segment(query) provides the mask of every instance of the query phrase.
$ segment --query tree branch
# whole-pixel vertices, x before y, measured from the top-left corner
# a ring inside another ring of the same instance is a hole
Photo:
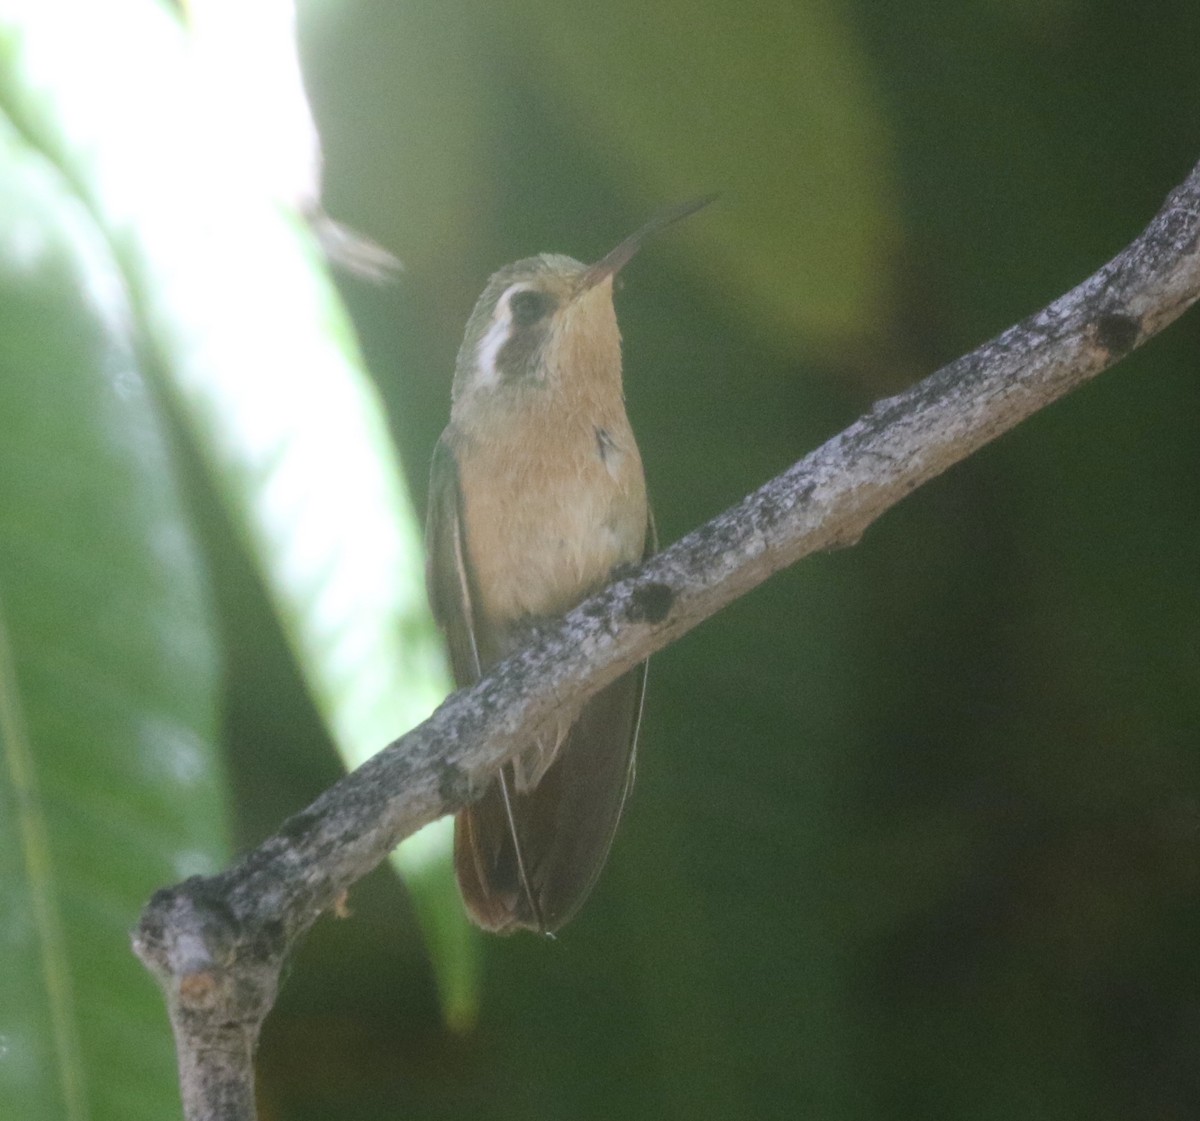
[[[178,1048],[187,1121],[239,1121],[254,1118],[252,1061],[261,1024],[273,1004],[282,962],[297,940],[350,885],[381,862],[399,841],[436,817],[453,812],[482,792],[498,768],[565,700],[591,694],[772,575],[811,552],[855,543],[869,524],[914,489],[1111,365],[1172,321],[1200,296],[1200,171],[1198,164],[1138,239],[1090,278],[1043,310],[897,396],[878,403],[866,416],[742,501],[542,631],[530,646],[503,662],[478,684],[451,697],[425,722],[332,787],[262,844],[221,874],[158,891],[147,905],[134,936],[135,950],[165,990]]]

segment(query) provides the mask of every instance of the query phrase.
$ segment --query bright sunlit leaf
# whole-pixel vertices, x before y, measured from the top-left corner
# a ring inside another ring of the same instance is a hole
[[[362,367],[347,320],[310,238],[289,208],[306,193],[298,146],[290,146],[291,174],[260,160],[240,160],[247,136],[230,114],[210,41],[202,36],[199,49],[160,5],[134,0],[84,6],[62,0],[9,1],[0,11],[0,32],[11,61],[0,81],[19,123],[61,163],[108,234],[129,279],[166,383],[260,571],[310,689],[343,757],[353,766],[425,717],[448,691],[441,649],[425,605],[419,532],[375,391]],[[473,967],[458,936],[431,944],[444,992],[473,992]],[[417,887],[426,931],[444,931],[453,920],[425,913],[432,894]],[[438,876],[447,876],[448,848],[441,843]]]
[[[150,1120],[179,1114],[175,1059],[160,996],[129,948],[129,931],[148,895],[162,884],[216,869],[227,856],[223,778],[217,741],[218,676],[212,624],[197,558],[161,430],[161,417],[139,361],[135,319],[118,265],[93,217],[58,168],[14,128],[0,106],[0,960],[0,1115],[24,1121]]]

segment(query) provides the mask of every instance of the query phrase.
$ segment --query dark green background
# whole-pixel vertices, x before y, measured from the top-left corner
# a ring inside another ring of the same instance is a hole
[[[1200,1116],[1199,862],[1200,591],[1200,321],[1192,315],[1100,380],[922,490],[871,529],[857,548],[814,558],[779,576],[653,660],[638,784],[607,871],[583,915],[556,940],[489,940],[481,1022],[462,1038],[441,1028],[433,983],[401,888],[384,872],[354,891],[352,922],[323,921],[296,960],[262,1046],[264,1105],[276,1121],[412,1117],[561,1118],[1179,1119]],[[982,0],[877,4],[860,0],[821,7],[856,53],[876,117],[878,148],[821,158],[878,170],[883,211],[866,260],[876,292],[850,291],[845,319],[824,333],[773,321],[768,299],[710,248],[728,224],[752,224],[783,264],[806,253],[794,234],[814,166],[795,167],[796,191],[756,197],[751,166],[730,191],[721,131],[740,114],[688,135],[696,181],[679,192],[727,191],[719,204],[652,246],[629,268],[617,306],[626,342],[626,385],[664,540],[674,540],[830,436],[871,405],[1070,288],[1136,234],[1200,154],[1200,8],[1190,0],[1148,4]],[[441,424],[461,327],[490,270],[545,249],[593,259],[668,199],[637,153],[588,127],[606,111],[604,90],[568,88],[589,40],[537,39],[538,5],[357,3],[301,11],[309,91],[325,138],[329,211],[387,243],[407,265],[393,286],[343,285],[418,496]],[[241,561],[216,557],[231,663],[229,733],[239,790],[241,843],[256,841],[336,775],[336,764]],[[652,138],[658,77],[644,56],[611,80],[640,94]],[[766,26],[810,5],[757,4],[737,10]],[[724,5],[673,4],[694,35]],[[787,181],[774,133],[762,139],[762,174]],[[777,132],[803,131],[804,98],[782,107]],[[836,256],[812,271],[812,287],[843,284]],[[764,58],[762,81],[785,89],[793,75]],[[816,44],[795,58],[796,80],[820,64]],[[586,9],[563,5],[554,32]],[[756,59],[742,58],[752,101]]]

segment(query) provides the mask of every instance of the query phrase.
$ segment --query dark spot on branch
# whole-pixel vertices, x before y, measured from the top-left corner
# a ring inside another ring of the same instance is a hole
[[[176,898],[184,897],[203,915],[207,924],[215,924],[225,931],[234,932],[240,930],[241,926],[227,895],[218,877],[192,876],[172,890]]]
[[[446,806],[456,808],[464,805],[471,800],[471,785],[467,776],[458,765],[451,763],[444,763],[438,767],[438,794]]]
[[[285,820],[278,831],[280,836],[292,841],[297,840],[308,833],[317,815],[307,811],[301,811]]]
[[[761,495],[755,504],[756,522],[760,528],[770,528],[777,524],[782,511],[780,503],[772,496]]]
[[[280,920],[268,919],[259,925],[250,948],[255,958],[264,962],[273,962],[281,958],[287,949],[288,943],[286,926]]]
[[[176,889],[172,887],[157,889],[151,897],[146,907],[147,914],[157,916],[169,910],[176,897]]]
[[[1115,313],[1102,315],[1096,322],[1095,333],[1097,343],[1107,351],[1112,358],[1120,358],[1133,349],[1137,342],[1141,331],[1141,321],[1136,317]]]
[[[607,597],[597,602],[592,600],[588,600],[584,609],[584,614],[592,618],[604,618],[607,614],[608,608]],[[620,574],[614,571],[614,579],[620,578]]]
[[[635,587],[632,593],[628,615],[630,622],[644,622],[655,624],[665,619],[674,602],[675,594],[669,586],[659,583],[649,583]]]
[[[765,488],[754,496],[753,505],[755,527],[762,531],[773,530],[798,506],[809,500],[816,486],[812,482],[807,482],[796,488],[785,490],[773,486],[769,491]]]
[[[230,948],[236,945],[242,930],[242,926],[224,892],[219,877],[209,878],[194,876],[176,886],[155,892],[144,909],[134,936],[135,949],[144,962],[160,975],[172,972],[174,965],[170,958],[171,933],[184,929],[198,936],[208,955],[210,963],[222,960]],[[205,968],[201,962],[195,962],[195,970]]]

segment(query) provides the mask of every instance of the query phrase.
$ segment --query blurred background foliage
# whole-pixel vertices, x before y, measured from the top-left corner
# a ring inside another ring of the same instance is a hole
[[[914,495],[849,550],[810,559],[747,597],[653,660],[638,782],[608,868],[587,908],[558,940],[480,940],[482,988],[474,1027],[448,1030],[421,928],[403,885],[385,868],[354,890],[349,921],[322,920],[298,955],[260,1050],[264,1115],[276,1121],[476,1116],[489,1118],[1176,1119],[1200,1115],[1199,905],[1200,587],[1200,321],[1193,314],[1103,378]],[[1200,155],[1200,6],[1179,0],[1138,8],[1111,0],[952,0],[595,4],[542,0],[299,0],[300,57],[325,153],[324,207],[399,255],[405,269],[392,284],[338,281],[418,507],[462,328],[487,275],[505,261],[546,249],[594,259],[661,205],[716,189],[722,201],[647,248],[627,272],[617,306],[626,342],[626,388],[665,542],[676,539],[894,392],[1069,288],[1134,236]],[[257,842],[337,776],[340,766],[268,573],[229,525],[229,506],[177,418],[165,442],[184,496],[154,492],[189,541],[182,613],[197,632],[179,673],[202,687],[209,643],[222,654],[223,696],[180,704],[209,750],[203,799],[226,798],[237,848]],[[31,359],[6,330],[1,398],[43,415],[35,384],[56,361],[47,339]],[[82,472],[94,434],[61,426],[52,462]],[[13,608],[12,576],[0,568],[0,603],[36,647],[48,624]],[[47,441],[19,443],[2,414],[3,448],[31,478]],[[27,523],[16,518],[0,547],[13,572],[29,572]],[[146,863],[114,928],[132,925],[138,898],[173,874]],[[221,860],[220,838],[184,819],[189,852]],[[78,1003],[88,998],[99,962],[74,962]],[[155,1016],[154,993],[132,965],[123,982]],[[261,354],[281,343],[278,319],[262,316]],[[79,282],[51,276],[48,290],[64,301]],[[91,1116],[122,1116],[94,1094]],[[162,633],[128,636],[149,651]]]

